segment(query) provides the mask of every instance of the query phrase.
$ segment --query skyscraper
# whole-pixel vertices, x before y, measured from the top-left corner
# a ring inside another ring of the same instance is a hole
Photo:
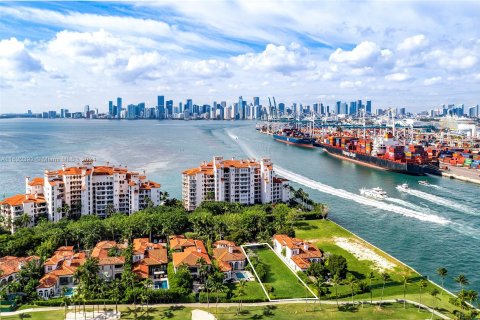
[[[109,101],[109,105],[108,110],[109,115],[112,116],[114,115],[113,112],[114,111],[113,106],[113,101]]]
[[[365,110],[367,114],[372,114],[372,105],[371,100],[367,100],[366,103],[366,110]]]
[[[165,118],[165,103],[164,96],[162,95],[157,97],[157,118],[161,119]]]
[[[341,112],[341,101],[337,101],[336,104],[336,110],[335,108],[336,114],[340,114]]]
[[[259,97],[253,97],[254,106],[259,106],[260,105],[259,101]]]
[[[120,118],[120,117],[122,109],[122,99],[121,97],[117,97],[117,111],[116,116],[119,120]]]

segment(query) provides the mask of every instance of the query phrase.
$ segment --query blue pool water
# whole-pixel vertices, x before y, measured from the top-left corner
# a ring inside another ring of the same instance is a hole
[[[167,289],[169,288],[168,283],[168,281],[156,281],[154,284],[155,289]]]
[[[65,294],[65,296],[70,297],[74,295],[75,290],[72,288],[67,288]]]
[[[235,273],[237,278],[240,279],[246,279],[245,275],[241,272],[237,272]]]

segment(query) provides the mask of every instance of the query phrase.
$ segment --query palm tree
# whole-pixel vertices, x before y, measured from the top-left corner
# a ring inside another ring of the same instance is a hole
[[[373,302],[373,297],[372,284],[372,280],[375,279],[374,273],[372,272],[370,272],[367,278],[368,278],[369,282],[370,297],[371,305]]]
[[[354,299],[355,287],[357,283],[357,279],[352,275],[350,274],[346,280],[345,283],[350,286],[351,292],[352,301],[352,305],[354,305]]]
[[[321,296],[324,292],[323,293],[324,283],[325,283],[321,277],[317,277],[314,283],[314,286],[317,292],[318,296],[319,303],[320,309],[321,310],[322,310],[321,297]],[[314,306],[314,312],[315,310],[315,304]]]
[[[435,300],[437,299],[437,295],[440,293],[438,289],[436,288],[434,288],[430,293],[430,294],[432,297],[432,314],[431,319],[433,319],[433,317],[435,309]]]
[[[66,295],[67,291],[67,287],[63,287],[62,290],[62,305],[63,303],[65,307],[64,312],[64,318],[66,319],[67,314],[67,310],[69,301],[69,299]]]
[[[436,271],[438,275],[442,278],[441,283],[442,289],[444,289],[444,279],[447,275],[448,274],[448,270],[446,268],[442,267],[441,267],[436,270]],[[443,296],[443,291],[441,293]]]
[[[464,274],[460,274],[454,279],[456,283],[458,283],[460,285],[461,289],[465,288],[463,287],[469,284],[469,282],[465,275]]]
[[[383,282],[382,290],[381,294],[380,307],[382,304],[383,298],[385,286],[387,281],[389,281],[391,279],[389,275],[390,274],[388,274],[384,272],[384,273],[381,274],[381,278]]]
[[[419,306],[418,310],[419,312],[421,307],[422,301],[422,290],[428,286],[428,284],[426,280],[425,279],[421,279],[423,280],[420,280],[419,285],[418,283],[420,290]]]
[[[212,285],[212,291],[216,293],[216,309],[215,314],[218,314],[218,307],[219,297],[220,293],[224,292],[225,288],[225,287],[222,283],[218,282],[214,282]]]
[[[477,300],[478,298],[478,292],[474,290],[468,290],[467,292],[468,300],[470,301],[470,305],[474,306],[473,305],[473,302]]]
[[[17,217],[14,221],[14,225],[18,227],[23,228],[28,227],[31,221],[31,217],[26,213],[24,213],[19,217]]]
[[[237,314],[241,312],[242,306],[242,298],[245,294],[246,286],[246,281],[241,279],[237,285],[237,295],[239,298],[239,305],[238,312]]]
[[[147,318],[150,318],[148,317],[149,313],[149,291],[152,286],[153,286],[153,281],[150,279],[148,278],[143,281],[142,282],[143,285],[142,290],[142,300],[146,302]]]
[[[333,283],[335,290],[335,296],[336,300],[337,308],[339,308],[338,295],[338,286],[340,282],[340,278],[337,273],[336,273],[331,281]]]
[[[111,292],[111,296],[114,298],[115,302],[115,311],[117,315],[118,313],[118,302],[121,297],[120,290],[120,286],[121,284],[119,280],[114,280]]]
[[[403,294],[404,300],[403,298],[404,302],[404,309],[406,309],[406,289],[409,282],[409,278],[405,275],[402,276],[403,284]]]

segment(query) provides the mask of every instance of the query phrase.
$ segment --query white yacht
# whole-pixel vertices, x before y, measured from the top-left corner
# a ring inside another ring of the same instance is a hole
[[[378,187],[370,189],[368,189],[364,188],[360,189],[360,194],[363,196],[380,200],[387,198],[387,194],[382,188]]]
[[[402,183],[404,184],[398,185],[397,184],[396,189],[400,191],[405,192],[409,191],[409,187],[407,183]]]
[[[419,184],[425,186],[429,186],[430,184],[426,181],[419,181]]]

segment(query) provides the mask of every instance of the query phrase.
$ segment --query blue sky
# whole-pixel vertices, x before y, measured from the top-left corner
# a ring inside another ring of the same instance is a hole
[[[0,112],[22,112],[27,109],[37,111],[65,107],[79,111],[87,104],[105,111],[109,101],[121,95],[127,103],[145,102],[153,107],[156,95],[163,94],[176,102],[191,98],[197,103],[210,103],[214,100],[235,101],[240,94],[245,97],[260,96],[265,103],[267,96],[275,95],[278,101],[305,103],[321,102],[331,104],[337,100],[371,99],[376,107],[405,106],[416,111],[450,103],[463,103],[468,106],[480,103],[480,23],[478,17],[480,1],[260,1],[185,1],[166,0],[157,2],[0,2]]]

